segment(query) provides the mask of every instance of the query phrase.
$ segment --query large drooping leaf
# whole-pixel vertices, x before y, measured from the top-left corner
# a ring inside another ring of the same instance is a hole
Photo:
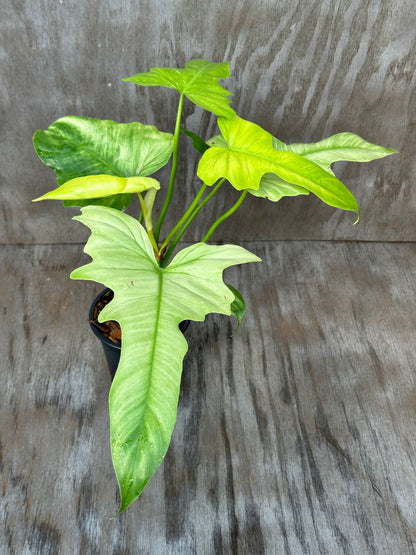
[[[174,89],[185,96],[195,104],[219,116],[231,117],[236,113],[229,105],[231,101],[227,98],[232,94],[218,83],[218,79],[226,79],[229,75],[229,63],[215,63],[199,59],[195,59],[187,63],[184,69],[170,68],[162,68],[156,67],[145,73],[139,73],[131,77],[122,80],[127,81],[144,86],[162,86]]]
[[[152,189],[156,190],[160,188],[159,182],[155,179],[148,177],[131,177],[127,178],[108,175],[92,175],[73,179],[65,183],[56,189],[34,200],[35,201],[50,199],[72,200],[77,199],[92,199],[120,194],[132,194]]]
[[[156,127],[143,125],[137,122],[123,124],[109,120],[72,116],[67,116],[56,121],[46,130],[37,130],[33,139],[35,149],[42,161],[56,173],[58,186],[72,179],[85,176],[103,174],[124,177],[149,176],[167,163],[172,153],[173,145],[173,138],[172,134],[159,132]],[[128,206],[132,198],[132,194],[119,194],[114,196],[84,200],[67,200],[63,204],[82,206],[89,204],[100,204],[114,207],[121,210]]]
[[[272,144],[273,136],[257,125],[236,116],[230,119],[219,118],[218,122],[225,145],[213,146],[204,153],[200,161],[198,169],[198,176],[208,185],[213,185],[219,178],[225,178],[238,190],[258,190],[263,176],[268,173],[275,174],[287,183],[296,185],[313,193],[329,205],[358,213],[357,203],[353,195],[340,181],[313,162],[296,153],[284,151],[277,151]]]
[[[168,448],[176,417],[183,358],[187,350],[187,343],[178,327],[179,323],[186,319],[202,321],[210,311],[230,315],[234,295],[222,280],[222,272],[227,266],[259,260],[259,258],[240,247],[231,245],[216,246],[198,243],[180,251],[166,268],[161,268],[155,260],[152,246],[143,227],[130,216],[110,208],[91,206],[82,209],[82,215],[76,218],[93,231],[84,250],[92,256],[93,262],[72,272],[71,278],[97,281],[114,290],[114,298],[100,314],[100,321],[117,320],[121,326],[123,339],[120,363],[110,391],[109,399],[112,457],[121,492],[120,512],[131,504],[140,494],[161,463]]]
[[[330,174],[334,175],[331,166],[334,162],[341,161],[367,162],[396,153],[394,149],[386,148],[366,141],[354,133],[340,133],[316,143],[300,143],[286,144],[273,136],[272,145],[275,150],[286,152],[293,152],[302,156],[317,164]],[[310,194],[307,190],[284,180],[276,174],[269,173],[262,177],[258,189],[249,189],[250,193],[256,196],[268,198],[273,201],[278,201],[284,196],[292,196]],[[221,135],[217,135],[208,141],[208,145],[227,147],[227,143]]]
[[[328,172],[334,175],[331,169],[331,165],[335,162],[340,161],[367,162],[387,156],[398,152],[396,150],[369,143],[356,134],[348,132],[344,132],[332,136],[316,143],[298,143],[286,144],[279,140],[274,138],[272,142],[273,146],[276,150],[293,152],[301,155],[319,165]]]

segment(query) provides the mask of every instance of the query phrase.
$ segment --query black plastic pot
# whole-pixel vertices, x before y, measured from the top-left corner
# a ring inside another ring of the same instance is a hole
[[[94,300],[89,311],[89,320],[90,326],[94,334],[101,342],[108,365],[111,377],[113,380],[119,363],[121,351],[121,346],[115,343],[103,335],[100,330],[94,322],[95,307],[101,300],[107,296],[112,297],[112,292],[109,288],[105,288]],[[188,319],[179,324],[179,329],[184,333],[188,327],[190,322]]]

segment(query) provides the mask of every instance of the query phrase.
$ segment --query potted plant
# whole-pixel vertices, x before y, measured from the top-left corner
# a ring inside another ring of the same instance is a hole
[[[222,271],[231,265],[259,261],[258,257],[239,246],[207,244],[217,226],[237,210],[247,195],[267,198],[275,202],[286,196],[314,194],[329,205],[356,213],[358,222],[358,207],[354,196],[334,175],[330,165],[337,161],[369,161],[389,155],[397,151],[368,143],[353,133],[341,133],[312,144],[285,144],[257,125],[238,117],[230,105],[230,93],[218,81],[229,77],[229,64],[198,60],[189,61],[184,69],[155,68],[124,80],[143,86],[164,86],[175,90],[179,95],[176,123],[173,135],[137,122],[123,123],[84,117],[68,116],[57,120],[46,130],[38,130],[34,136],[34,147],[41,160],[56,172],[58,188],[34,200],[62,199],[65,205],[81,206],[81,215],[74,218],[92,230],[84,250],[93,258],[90,263],[73,271],[70,278],[96,281],[111,289],[115,296],[99,314],[99,322],[116,321],[121,326],[122,342],[120,362],[109,393],[109,403],[112,457],[121,495],[120,512],[127,508],[141,493],[161,463],[168,448],[176,417],[183,359],[188,345],[178,326],[184,320],[203,321],[207,313],[235,314],[240,322],[244,311],[244,302],[237,290],[223,282]],[[178,153],[181,130],[192,139],[199,160],[197,172],[202,186],[172,229],[161,231],[176,186]],[[219,189],[230,185],[241,192],[238,201],[226,212],[213,221],[200,241],[181,250],[173,257],[174,250],[188,227]],[[217,116],[220,133],[206,141],[180,126],[184,98]],[[171,160],[170,182],[162,190],[164,201],[154,226],[152,211],[160,184],[152,175]],[[137,220],[124,212],[136,193],[140,199],[141,215]]]

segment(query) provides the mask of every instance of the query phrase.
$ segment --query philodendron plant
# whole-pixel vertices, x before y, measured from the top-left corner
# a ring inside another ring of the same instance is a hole
[[[155,68],[124,80],[143,86],[165,86],[180,94],[174,134],[159,131],[155,126],[138,123],[122,123],[85,117],[69,116],[56,120],[46,131],[38,130],[34,136],[34,147],[41,160],[56,172],[58,188],[35,200],[62,199],[65,205],[80,206],[82,215],[73,218],[91,229],[91,235],[84,249],[93,261],[73,271],[70,278],[97,281],[114,291],[114,299],[100,312],[99,321],[114,320],[120,323],[122,334],[121,358],[109,395],[112,458],[121,493],[120,512],[129,506],[141,493],[161,463],[168,448],[176,418],[183,360],[188,344],[177,326],[184,320],[203,321],[207,313],[235,314],[240,322],[244,311],[244,302],[238,291],[223,282],[222,273],[228,266],[261,260],[240,246],[207,244],[217,226],[237,210],[247,195],[266,198],[275,202],[286,196],[307,195],[311,192],[329,205],[359,214],[353,194],[334,175],[330,165],[337,161],[366,162],[392,154],[394,150],[371,144],[353,133],[340,133],[319,142],[310,144],[285,144],[257,125],[240,118],[230,106],[230,93],[218,81],[229,77],[229,64],[193,59],[184,69]],[[172,229],[162,232],[162,226],[176,187],[177,162],[181,131],[192,139],[199,161],[197,171],[202,186]],[[213,221],[200,241],[172,255],[179,241],[196,216],[222,187],[230,185],[241,192],[238,201],[226,212]],[[192,131],[181,128],[182,109],[185,98],[217,116],[220,134],[205,141]],[[154,228],[152,212],[160,183],[151,175],[171,161],[169,184],[162,190],[163,202]],[[141,215],[137,220],[124,212],[136,193],[140,199]]]

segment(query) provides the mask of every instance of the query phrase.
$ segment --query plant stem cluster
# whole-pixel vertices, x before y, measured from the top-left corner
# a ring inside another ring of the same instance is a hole
[[[184,95],[181,93],[179,101],[176,120],[173,143],[172,164],[167,195],[158,219],[155,231],[151,222],[151,218],[147,218],[147,209],[142,194],[138,192],[143,217],[145,221],[147,232],[155,252],[155,256],[161,267],[165,267],[168,263],[178,243],[187,229],[199,212],[205,205],[217,192],[225,181],[225,178],[220,179],[209,194],[204,197],[207,185],[203,183],[191,204],[177,223],[169,233],[160,246],[159,243],[160,232],[172,198],[176,178],[179,144],[180,126],[182,114]],[[219,225],[237,210],[245,198],[247,191],[243,191],[238,200],[233,206],[216,220],[200,241],[206,243]]]

